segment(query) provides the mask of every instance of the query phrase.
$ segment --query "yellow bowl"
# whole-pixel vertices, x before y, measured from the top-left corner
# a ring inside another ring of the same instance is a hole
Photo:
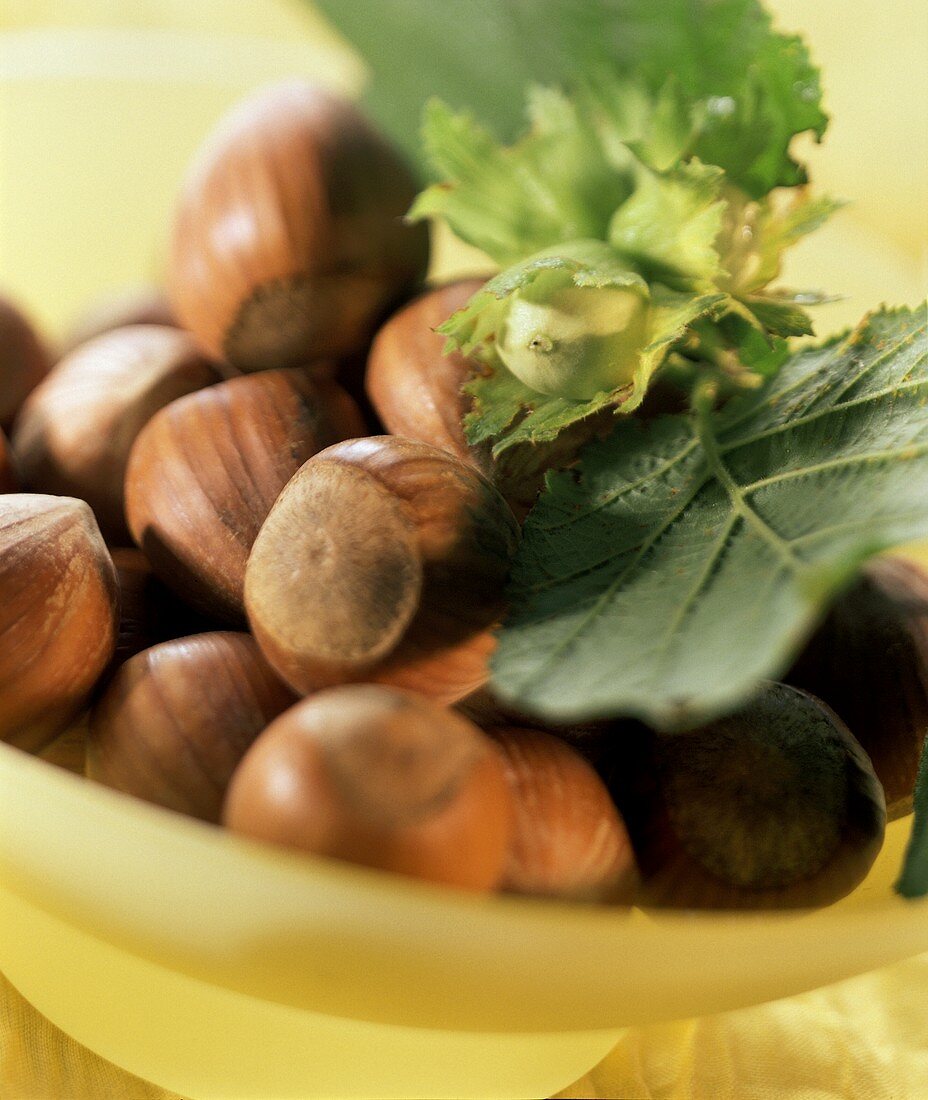
[[[273,850],[113,792],[0,744],[0,966],[26,997],[67,1032],[121,1066],[197,1100],[237,1097],[542,1096],[566,1086],[607,1053],[622,1025],[724,1010],[809,989],[928,949],[928,908],[904,901],[890,892],[909,823],[895,823],[869,879],[847,900],[827,910],[804,914],[654,915],[525,899],[476,897],[330,861]]]
[[[895,823],[868,881],[838,906],[812,914],[653,915],[510,898],[478,898],[331,862],[274,851],[118,795],[0,744],[0,969],[41,1011],[78,1040],[125,1068],[195,1100],[238,1098],[544,1096],[569,1084],[607,1053],[621,1026],[733,1008],[809,989],[928,949],[928,908],[892,894],[909,822]],[[57,329],[96,291],[141,278],[154,263],[177,179],[189,154],[218,113],[252,84],[293,72],[315,73],[350,91],[360,80],[358,67],[301,25],[289,4],[243,0],[168,0],[139,6],[88,0],[8,0],[0,17],[0,143],[17,153],[3,164],[0,280]],[[853,320],[879,297],[911,300],[916,260],[869,222],[838,222],[791,280],[810,270],[859,296],[832,314],[833,324]],[[448,273],[467,258],[443,251],[438,266]]]

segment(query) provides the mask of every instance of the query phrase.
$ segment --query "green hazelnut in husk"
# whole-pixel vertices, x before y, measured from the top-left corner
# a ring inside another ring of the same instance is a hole
[[[541,393],[583,401],[631,382],[642,351],[647,342],[648,304],[646,294],[639,286],[576,286],[567,270],[543,271],[534,281],[514,292],[509,301],[506,319],[497,337],[497,351],[505,366],[526,385]]]

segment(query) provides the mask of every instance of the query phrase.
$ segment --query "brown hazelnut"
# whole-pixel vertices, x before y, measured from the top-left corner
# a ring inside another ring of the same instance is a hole
[[[552,721],[536,714],[529,714],[500,699],[494,690],[492,684],[487,683],[454,704],[454,709],[485,730],[490,731],[498,727],[514,727],[545,732],[565,741],[589,760],[594,761],[608,754],[617,734],[618,721],[612,719],[565,723]]]
[[[473,464],[486,475],[492,470],[489,451],[473,448],[466,440],[462,421],[472,401],[461,388],[475,370],[475,365],[458,352],[444,353],[446,338],[433,330],[466,304],[486,280],[466,279],[428,291],[393,315],[378,332],[369,352],[366,377],[367,393],[387,432],[433,445]]]
[[[169,641],[139,653],[124,664],[92,711],[87,749],[87,775],[101,783],[153,803],[205,820],[219,822],[222,800],[233,771],[257,735],[296,699],[267,665],[252,638],[244,633],[217,632]]]
[[[507,778],[512,786],[515,807],[514,834],[502,888],[519,893],[631,904],[637,890],[638,880],[635,858],[626,828],[602,780],[592,766],[574,749],[558,737],[539,730],[511,727],[488,730],[505,757]]]
[[[254,743],[231,780],[222,819],[234,831],[266,841],[390,871],[475,890],[492,890],[501,880],[510,844],[513,807],[500,753],[478,729],[460,717],[419,698],[382,686],[358,685],[329,689],[301,702],[282,715]]]
[[[30,395],[17,418],[12,444],[25,487],[37,492],[73,496],[88,501],[106,538],[113,542],[129,542],[124,509],[124,481],[129,452],[137,436],[153,414],[177,398],[221,380],[217,368],[198,351],[191,337],[179,330],[163,326],[141,325],[113,330],[81,346],[66,357]]]
[[[114,329],[143,324],[178,327],[178,323],[168,301],[166,293],[161,287],[148,283],[107,292],[92,303],[70,328],[64,341],[62,350],[65,354],[101,335]]]
[[[135,655],[159,643],[215,629],[216,624],[194,611],[158,578],[142,552],[136,548],[121,547],[112,550],[111,554],[118,581],[120,598],[120,615],[118,635],[113,659],[98,688],[105,686],[122,664]]]
[[[450,704],[474,690],[487,679],[487,661],[494,643],[490,630],[503,612],[503,588],[518,541],[517,521],[497,491],[472,467],[431,446],[391,435],[350,441],[330,447],[305,464],[280,495],[255,542],[246,572],[245,601],[251,628],[269,661],[293,688],[304,693],[321,686],[361,680],[394,684]]]
[[[0,494],[14,493],[18,491],[19,484],[9,446],[1,429],[0,432]]]
[[[29,751],[37,751],[59,734],[80,711],[113,654],[117,627],[117,586],[113,565],[88,505],[72,498],[13,494],[0,497],[0,738]]]
[[[786,679],[822,699],[844,720],[870,757],[875,771],[884,788],[890,821],[911,812],[918,766],[928,732],[928,575],[922,567],[901,557],[886,557],[870,562],[854,585],[838,601]]]
[[[9,429],[23,401],[47,373],[51,366],[48,351],[25,315],[10,301],[0,298],[0,428]]]
[[[289,479],[309,457],[332,443],[365,431],[355,404],[336,383],[314,380],[303,370],[269,372],[233,379],[177,400],[155,415],[141,432],[131,453],[126,480],[126,513],[132,536],[162,579],[202,612],[233,624],[244,622],[242,595],[246,561],[253,542],[270,508]]]
[[[428,235],[423,225],[408,226],[403,219],[417,191],[415,180],[394,150],[373,129],[354,106],[318,86],[293,79],[261,90],[235,108],[208,141],[187,179],[176,215],[169,269],[169,295],[179,317],[210,353],[245,371],[300,366],[314,359],[341,355],[362,346],[379,315],[420,279],[428,261]]]
[[[626,737],[617,754],[610,783],[632,839],[642,877],[639,900],[652,905],[695,908],[820,907],[844,897],[864,879],[882,844],[886,818],[884,795],[866,754],[838,717],[818,699],[787,685],[771,684],[741,710],[694,731],[661,736],[642,729],[637,737]]]

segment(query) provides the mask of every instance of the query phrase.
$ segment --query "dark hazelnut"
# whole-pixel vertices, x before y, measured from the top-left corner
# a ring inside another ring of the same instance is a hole
[[[20,309],[7,299],[0,298],[0,428],[8,430],[24,400],[49,371],[51,363],[48,351],[32,325]]]
[[[786,679],[821,698],[844,720],[870,757],[885,792],[890,821],[911,812],[918,765],[928,731],[928,574],[916,562],[896,557],[887,557],[870,562],[854,585],[838,600]]]
[[[696,908],[820,907],[842,898],[864,879],[882,844],[886,818],[883,793],[866,754],[834,712],[812,696],[784,684],[770,684],[742,709],[697,730],[664,736],[641,729],[617,747],[611,786],[634,845],[642,877],[640,900],[649,905]]]
[[[18,492],[19,483],[13,463],[13,459],[6,438],[0,429],[0,495]]]

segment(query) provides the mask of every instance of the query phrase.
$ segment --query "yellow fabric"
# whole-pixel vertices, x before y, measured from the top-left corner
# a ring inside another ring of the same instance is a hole
[[[559,1095],[564,1098],[684,1100],[928,1100],[928,954],[888,968],[800,996],[736,1012],[625,1031],[615,1050],[595,1070]],[[124,1072],[74,1042],[35,1010],[0,976],[0,1099],[18,1100],[183,1100]],[[273,1097],[232,1097],[228,1100],[269,1100]]]
[[[928,954],[826,988],[770,1004],[709,1017],[626,1030],[614,1051],[593,1072],[559,1095],[565,1098],[646,1098],[656,1100],[928,1100]]]

